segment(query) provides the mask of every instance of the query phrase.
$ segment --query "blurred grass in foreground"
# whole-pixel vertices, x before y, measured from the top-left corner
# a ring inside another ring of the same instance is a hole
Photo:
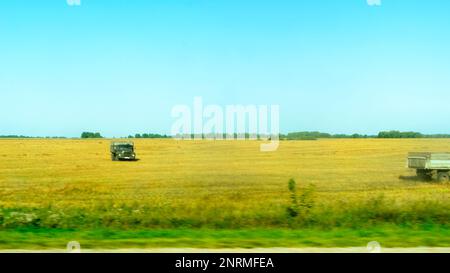
[[[24,249],[33,250],[60,249],[64,250],[69,241],[79,241],[83,249],[113,249],[136,248],[144,249],[175,248],[266,248],[282,247],[291,248],[316,247],[364,247],[371,241],[377,241],[384,247],[416,247],[420,246],[437,247],[448,247],[450,243],[450,228],[443,226],[423,226],[416,229],[386,225],[362,230],[343,229],[321,230],[308,229],[304,230],[293,230],[281,229],[267,230],[261,229],[249,230],[212,230],[208,229],[152,230],[121,231],[117,230],[90,230],[83,231],[56,229],[28,229],[6,230],[0,231],[0,249]]]

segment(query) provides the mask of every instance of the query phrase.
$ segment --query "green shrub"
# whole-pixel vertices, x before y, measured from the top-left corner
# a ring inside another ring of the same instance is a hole
[[[288,217],[293,218],[300,216],[304,219],[307,218],[314,204],[313,195],[315,188],[313,185],[309,185],[306,189],[300,190],[300,195],[298,195],[296,182],[294,179],[290,179],[288,183],[288,189],[290,193],[290,204],[287,209]]]

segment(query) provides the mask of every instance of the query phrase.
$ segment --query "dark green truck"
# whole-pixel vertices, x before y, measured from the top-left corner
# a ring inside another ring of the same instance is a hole
[[[111,158],[113,161],[126,160],[132,161],[136,160],[136,154],[134,150],[134,143],[132,142],[112,142],[110,146]]]

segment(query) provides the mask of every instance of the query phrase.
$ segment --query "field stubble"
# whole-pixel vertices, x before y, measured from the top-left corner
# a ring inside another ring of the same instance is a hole
[[[109,139],[77,140],[18,139],[14,140],[0,140],[0,225],[6,228],[116,228],[125,229],[160,228],[327,228],[342,227],[359,228],[380,224],[413,225],[447,225],[450,218],[450,185],[414,180],[414,172],[406,168],[406,154],[411,151],[450,151],[450,141],[442,139],[413,139],[391,140],[372,139],[354,140],[284,141],[277,152],[261,153],[258,141],[186,141],[164,140],[135,140],[139,162],[111,162],[109,154]],[[287,183],[290,178],[296,179],[299,193],[310,184],[314,185],[313,204],[311,209],[297,217],[290,217],[285,210],[291,203]],[[407,179],[398,179],[402,175]]]

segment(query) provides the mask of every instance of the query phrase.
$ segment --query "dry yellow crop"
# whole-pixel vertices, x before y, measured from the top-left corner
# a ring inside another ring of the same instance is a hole
[[[450,199],[450,185],[414,180],[414,171],[406,169],[406,156],[409,151],[450,151],[450,141],[446,139],[410,139],[394,140],[372,139],[354,139],[303,141],[282,141],[278,151],[269,153],[259,152],[259,141],[189,141],[136,139],[135,143],[139,162],[112,162],[109,153],[109,140],[104,139],[94,140],[8,139],[0,140],[0,207],[9,211],[32,209],[48,212],[36,225],[57,225],[64,222],[68,210],[72,209],[83,217],[92,218],[79,222],[87,223],[98,217],[102,221],[95,225],[116,226],[181,226],[186,224],[195,227],[216,222],[215,227],[265,226],[285,225],[285,210],[290,201],[286,182],[293,177],[300,189],[312,183],[315,187],[315,209],[321,210],[322,215],[331,209],[350,208],[381,196],[401,211],[403,204],[408,211],[414,205],[430,201],[447,207]]]

